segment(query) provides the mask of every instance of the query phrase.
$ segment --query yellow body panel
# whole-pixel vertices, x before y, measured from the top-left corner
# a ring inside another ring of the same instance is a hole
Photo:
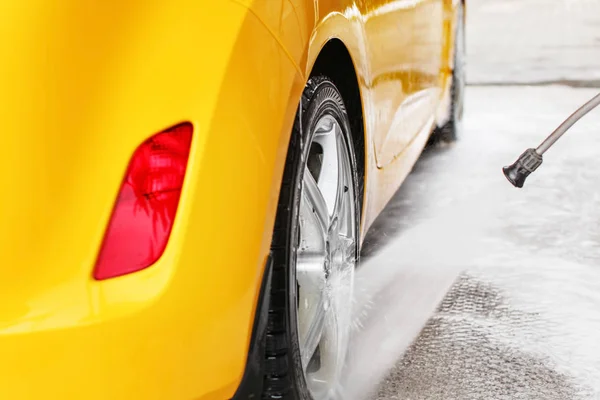
[[[300,94],[321,48],[332,36],[342,40],[351,54],[359,80],[365,118],[366,176],[363,234],[407,174],[427,139],[436,110],[447,91],[453,4],[448,0],[247,0],[99,1],[0,0],[0,116],[1,126],[0,169],[4,175],[0,213],[0,399],[229,399],[242,378],[265,260],[268,254],[287,146]],[[192,150],[176,220],[166,251],[156,264],[142,271],[106,281],[93,281],[91,274],[123,175],[133,151],[145,138],[184,120],[194,123]],[[394,132],[393,118],[409,95],[425,88],[432,92],[415,115],[423,120],[413,128]],[[402,21],[432,40],[421,46],[397,40],[393,30]],[[426,13],[441,19],[435,24],[424,23]],[[376,14],[387,7],[394,15]]]

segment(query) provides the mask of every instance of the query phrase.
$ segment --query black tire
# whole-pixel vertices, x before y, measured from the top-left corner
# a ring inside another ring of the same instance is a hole
[[[461,129],[464,110],[464,101],[466,80],[465,75],[465,28],[464,5],[460,2],[457,11],[457,19],[455,36],[456,42],[454,48],[454,65],[450,90],[450,94],[451,100],[449,114],[450,118],[443,126],[435,128],[430,137],[429,144],[431,145],[443,142],[444,143],[454,142],[458,139]]]
[[[295,254],[298,244],[299,209],[301,189],[301,184],[315,124],[324,115],[329,115],[335,118],[344,133],[345,140],[352,164],[355,193],[358,193],[357,168],[349,121],[340,93],[332,81],[324,76],[317,76],[309,80],[304,91],[291,136],[281,188],[271,249],[273,263],[266,343],[266,357],[262,399],[287,399],[310,400],[311,398],[304,376],[300,354],[297,321],[297,312],[298,296],[295,265]],[[359,231],[360,209],[356,200],[356,218],[357,236]],[[358,242],[356,252],[358,255]]]

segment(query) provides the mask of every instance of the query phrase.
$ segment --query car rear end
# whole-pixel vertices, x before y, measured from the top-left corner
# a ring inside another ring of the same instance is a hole
[[[258,293],[270,237],[286,137],[281,136],[293,119],[287,104],[297,72],[261,23],[241,6],[229,1],[120,2],[34,1],[4,1],[0,3],[0,58],[0,122],[2,126],[0,157],[3,187],[0,201],[0,398],[123,399],[229,398],[236,390],[244,369]],[[248,104],[248,92],[255,93],[255,103]],[[276,83],[268,83],[276,72],[281,77]],[[261,65],[264,59],[273,60],[270,66]]]

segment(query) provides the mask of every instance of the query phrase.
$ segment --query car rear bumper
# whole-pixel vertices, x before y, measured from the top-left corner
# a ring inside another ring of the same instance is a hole
[[[234,310],[228,315],[220,315],[213,320],[209,318],[187,317],[160,301],[149,307],[127,316],[87,324],[83,323],[67,328],[1,334],[0,339],[0,398],[21,399],[47,398],[52,399],[180,399],[198,398],[207,400],[218,399],[247,399],[260,394],[262,381],[270,276],[270,261],[266,262],[249,350],[246,346],[240,347],[232,337],[244,329],[239,324],[240,316]],[[223,327],[224,321],[229,321],[229,327]],[[189,332],[185,337],[180,336],[181,332]],[[199,328],[193,329],[191,325],[197,323]]]
[[[168,300],[159,302],[128,315],[114,318],[106,315],[89,324],[84,321],[67,327],[35,331],[30,329],[12,333],[3,332],[0,338],[0,398],[13,399],[167,399],[187,399],[194,398],[211,399],[227,399],[235,391],[242,374],[247,346],[244,339],[244,327],[239,323],[248,319],[249,313],[241,307],[225,307],[228,313],[212,316],[205,314],[206,310],[197,310],[199,314],[186,316],[194,310],[190,308],[184,310]]]

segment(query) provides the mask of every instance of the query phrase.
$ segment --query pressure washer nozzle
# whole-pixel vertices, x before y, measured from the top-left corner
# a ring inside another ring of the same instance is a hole
[[[504,174],[512,185],[518,188],[522,188],[527,177],[537,169],[543,163],[543,157],[533,148],[528,149],[518,158],[516,162],[509,166],[505,166],[503,169]]]

